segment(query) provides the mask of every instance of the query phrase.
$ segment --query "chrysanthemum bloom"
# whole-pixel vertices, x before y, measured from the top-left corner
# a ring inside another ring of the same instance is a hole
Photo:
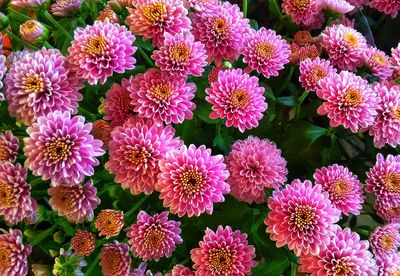
[[[190,6],[194,11],[199,12],[212,8],[214,6],[219,4],[218,1],[219,0],[188,0]]]
[[[7,59],[4,55],[0,55],[0,89],[3,90],[3,78],[5,75],[7,71]],[[0,93],[0,102],[5,100],[5,97],[3,93],[1,91]]]
[[[7,161],[14,162],[16,159],[18,153],[19,147],[19,140],[13,135],[11,131],[8,130],[4,133],[0,133],[0,162]]]
[[[291,16],[291,19],[293,23],[308,25],[314,21],[314,17],[320,12],[319,1],[315,0],[283,0],[282,5],[282,11],[287,14]]]
[[[28,54],[33,52],[32,50],[28,49],[24,49],[20,51],[13,51],[7,56],[6,61],[6,65],[7,69],[10,69],[14,63],[19,61],[20,60]]]
[[[172,270],[171,273],[167,273],[166,276],[194,276],[195,274],[195,272],[191,270],[191,269],[181,265],[175,265]]]
[[[30,192],[31,188],[29,184],[26,182],[27,178],[27,169],[23,168],[19,163],[15,165],[7,161],[0,162],[0,215],[4,217],[5,222],[9,225],[13,225],[22,221],[29,224],[36,223],[37,219],[37,205],[36,200],[32,197]]]
[[[289,59],[290,63],[295,64],[308,59],[313,60],[320,56],[320,52],[319,48],[315,45],[313,44],[302,46],[299,45],[293,42],[290,46],[290,50],[291,52],[289,56]]]
[[[321,41],[322,45],[328,53],[329,59],[332,64],[338,66],[339,69],[355,71],[357,67],[363,65],[364,60],[363,53],[367,50],[367,46],[365,37],[360,33],[351,27],[347,27],[341,24],[335,24],[328,27],[321,33]]]
[[[0,236],[0,254],[1,258],[0,267],[0,274],[6,276],[27,275],[28,271],[28,266],[27,257],[31,252],[31,245],[24,245],[22,241],[23,240],[23,236],[20,230],[10,230],[10,233],[2,234]]]
[[[356,75],[347,71],[343,71],[338,74],[332,74],[319,81],[319,86],[316,91],[317,96],[325,102],[317,109],[318,115],[327,115],[330,120],[330,125],[333,127],[337,127],[341,125],[355,133],[361,128],[366,128],[373,124],[377,111],[379,100],[376,94],[371,88],[367,81]]]
[[[400,77],[400,42],[397,47],[391,49],[391,55],[390,60],[392,64],[394,72],[393,73],[393,78],[396,79]]]
[[[380,227],[376,227],[370,235],[369,239],[372,251],[377,259],[387,257],[390,255],[397,253],[398,249],[400,245],[400,233],[399,235],[400,224],[390,224]]]
[[[328,10],[329,12],[341,14],[345,14],[353,10],[355,7],[349,3],[345,0],[321,0],[320,3],[320,7],[325,10]]]
[[[299,80],[303,88],[304,88],[308,91],[315,91],[319,87],[318,82],[327,76],[337,72],[337,70],[332,66],[328,60],[321,59],[318,57],[313,60],[308,59],[300,62],[300,75]]]
[[[392,18],[395,18],[400,10],[400,2],[397,0],[372,0],[369,4],[370,7],[386,14],[391,15]]]
[[[199,242],[199,248],[195,248],[190,251],[191,258],[194,263],[193,267],[196,275],[251,275],[251,269],[257,264],[254,260],[256,256],[254,246],[248,244],[247,234],[242,234],[239,230],[233,231],[230,226],[223,227],[219,225],[216,232],[215,232],[208,228],[206,230],[202,241]]]
[[[12,5],[23,8],[37,8],[43,6],[47,4],[48,0],[11,0],[10,5]]]
[[[369,130],[369,134],[374,137],[374,144],[376,148],[381,148],[387,144],[393,147],[395,147],[400,144],[400,86],[394,86],[390,87],[384,83],[378,83],[373,86],[374,91],[378,94],[377,95],[380,99],[380,103],[377,109],[378,114],[375,119],[373,124]]]
[[[81,223],[85,220],[92,221],[94,216],[93,210],[100,204],[100,200],[97,196],[97,189],[93,186],[92,181],[88,181],[83,185],[76,185],[68,187],[66,186],[59,186],[53,187],[48,190],[50,197],[49,203],[53,210],[57,211],[60,216],[64,216],[70,221],[74,223]]]
[[[132,33],[143,36],[143,40],[152,39],[153,46],[159,46],[163,45],[164,37],[165,33],[173,34],[180,33],[187,31],[190,31],[191,27],[187,9],[183,6],[183,2],[180,0],[133,0],[133,8],[127,8],[130,14],[126,19],[126,24],[129,26]]]
[[[219,118],[226,119],[225,125],[229,127],[233,126],[243,132],[247,129],[256,128],[263,116],[263,112],[267,109],[268,105],[265,101],[264,92],[264,88],[259,86],[258,78],[254,76],[250,76],[246,73],[243,73],[241,69],[232,69],[230,70],[220,71],[218,77],[218,81],[211,84],[211,88],[207,88],[206,91],[207,95],[206,100],[212,104],[212,111],[209,116],[211,119],[215,119]]]
[[[315,255],[304,255],[300,257],[299,262],[301,264],[300,271],[310,273],[311,276],[324,275],[358,275],[373,276],[377,275],[377,267],[372,255],[368,250],[369,245],[367,241],[362,241],[357,233],[353,232],[348,228],[342,229],[338,226],[337,226],[333,234],[326,244],[321,248],[319,253]]]
[[[313,176],[315,183],[321,185],[325,191],[329,194],[329,198],[333,206],[340,210],[343,214],[348,215],[350,214],[359,215],[362,208],[363,198],[363,186],[358,179],[358,177],[351,172],[347,168],[340,165],[334,164],[334,165],[317,169]]]
[[[212,214],[213,210],[213,203],[224,201],[224,194],[229,193],[230,187],[226,182],[229,174],[223,161],[223,155],[211,155],[211,150],[207,148],[203,145],[198,148],[193,144],[188,147],[183,146],[178,150],[168,152],[165,159],[160,161],[160,167],[161,171],[156,186],[156,190],[160,192],[160,199],[163,199],[163,207],[169,207],[172,213],[181,217],[187,214],[189,217],[194,216],[198,216],[203,213]]]
[[[106,97],[103,101],[104,110],[104,119],[112,122],[113,126],[119,126],[123,124],[129,117],[135,114],[133,110],[134,106],[131,104],[131,100],[129,94],[128,88],[131,84],[129,80],[125,79],[121,79],[121,84],[116,83],[115,82],[107,92],[105,96]]]
[[[104,235],[106,239],[119,235],[119,234],[122,229],[124,225],[124,213],[121,211],[119,211],[111,209],[103,209],[97,216],[97,217],[95,221],[95,226],[96,228],[99,232],[99,236],[103,236]]]
[[[112,132],[114,128],[111,123],[107,122],[103,120],[95,120],[97,121],[93,122],[93,130],[92,130],[94,138],[102,141],[103,143],[103,148],[107,148],[109,147],[109,143],[111,139],[111,132]]]
[[[375,76],[379,77],[379,79],[383,80],[387,79],[392,76],[393,71],[392,66],[389,60],[389,57],[382,51],[374,47],[369,47],[364,53],[365,65],[370,71]]]
[[[153,274],[150,270],[147,270],[147,263],[143,262],[141,263],[140,263],[138,267],[133,270],[134,271],[130,273],[130,276],[153,276]],[[158,272],[154,274],[154,276],[162,276],[162,273]]]
[[[13,63],[5,79],[6,89],[5,93],[8,101],[10,114],[17,117],[17,119],[27,125],[31,125],[39,116],[44,116],[53,111],[68,111],[73,114],[77,113],[78,101],[82,100],[82,96],[78,91],[80,85],[76,76],[68,68],[68,64],[66,59],[58,50],[52,49],[42,49],[42,50],[26,54],[17,61]]]
[[[136,61],[132,55],[136,52],[136,47],[132,45],[135,40],[135,36],[128,31],[125,26],[111,23],[107,20],[103,21],[96,21],[94,25],[83,28],[76,28],[71,47],[68,48],[69,54],[68,59],[71,64],[72,69],[83,79],[87,79],[89,84],[105,83],[108,77],[113,75],[114,72],[124,74],[125,70],[134,69]]]
[[[207,59],[206,51],[203,44],[194,40],[193,34],[186,32],[184,33],[179,33],[172,35],[165,33],[165,38],[163,43],[159,48],[159,50],[154,51],[151,58],[155,60],[155,63],[161,70],[166,71],[172,75],[180,77],[185,77],[189,75],[201,76],[207,63],[206,59]]]
[[[289,44],[287,44],[285,40],[273,30],[268,30],[262,27],[257,31],[252,29],[244,35],[244,40],[242,43],[242,48],[241,52],[244,56],[243,61],[248,64],[244,71],[249,73],[255,70],[263,75],[267,78],[280,75],[278,71],[283,69],[285,64],[289,62],[290,48]]]
[[[363,7],[361,6],[366,4],[371,0],[347,0],[349,3],[357,7]]]
[[[218,80],[218,76],[220,71],[224,71],[227,70],[227,69],[221,66],[214,66],[211,70],[209,74],[208,75],[208,82],[211,87],[211,85],[213,82],[217,82]]]
[[[122,127],[118,127],[111,133],[112,139],[110,143],[110,157],[105,166],[110,172],[116,175],[114,181],[121,184],[123,188],[129,188],[132,194],[136,195],[143,192],[149,194],[153,192],[157,177],[160,171],[159,165],[159,161],[165,158],[166,153],[178,148],[183,143],[180,139],[174,138],[175,130],[170,126],[165,127],[156,125],[150,120],[128,120]]]
[[[400,271],[400,253],[397,253],[377,259],[378,272],[377,276],[395,276],[399,275]]]
[[[23,39],[34,44],[39,43],[40,43],[46,40],[48,36],[48,30],[44,25],[39,22],[35,20],[28,20],[21,24],[19,28],[19,33],[22,39]]]
[[[389,223],[400,223],[400,203],[396,202],[386,202],[381,200],[377,200],[375,201],[375,205],[374,207],[378,216],[379,216],[385,221]]]
[[[50,8],[50,12],[55,16],[67,16],[73,13],[74,12],[79,10],[83,2],[83,0],[58,0],[53,4],[52,4]]]
[[[83,276],[82,268],[86,266],[87,262],[85,261],[84,257],[78,257],[70,250],[66,251],[62,248],[61,247],[59,257],[55,257],[55,262],[53,268],[53,272],[52,270],[53,275],[70,275]]]
[[[156,124],[162,125],[163,123],[168,124],[174,123],[175,124],[182,123],[184,120],[191,119],[193,115],[192,111],[195,109],[195,105],[192,101],[195,95],[196,87],[195,83],[187,83],[185,78],[174,76],[167,72],[156,69],[149,69],[146,73],[137,75],[131,80],[131,84],[128,88],[132,100],[130,105],[134,106],[134,111],[137,112],[139,117],[151,119]]]
[[[243,18],[243,14],[240,10],[238,6],[227,2],[220,2],[201,12],[191,14],[192,24],[193,28],[192,32],[196,40],[204,44],[206,49],[209,63],[214,60],[215,64],[220,65],[223,60],[234,60],[239,57],[244,35],[246,33],[250,30],[248,18]]]
[[[77,256],[88,256],[95,250],[96,244],[95,238],[93,234],[91,232],[84,230],[78,230],[71,240],[71,246]]]
[[[297,31],[294,36],[293,42],[301,46],[306,46],[312,44],[313,44],[313,38],[310,32],[309,31],[301,30],[302,31]]]
[[[270,233],[271,240],[277,241],[276,246],[279,247],[286,245],[298,256],[302,254],[318,254],[321,247],[329,242],[333,224],[339,220],[340,212],[334,207],[329,199],[329,194],[324,191],[321,185],[317,185],[313,186],[309,180],[302,182],[296,178],[292,183],[281,190],[275,190],[272,197],[268,199],[268,205],[271,210],[264,222],[267,226],[267,233]]]
[[[342,15],[338,20],[339,23],[345,26],[353,28],[355,27],[355,18],[351,19],[345,15]]]
[[[126,276],[130,275],[130,271],[131,259],[129,255],[129,248],[128,244],[119,242],[114,239],[113,243],[105,244],[102,249],[100,255],[100,264],[104,276],[113,276],[117,275]]]
[[[279,188],[287,179],[288,171],[286,167],[287,161],[281,156],[281,152],[274,143],[266,139],[261,140],[257,137],[250,136],[245,140],[237,140],[232,146],[232,150],[224,160],[230,173],[227,183],[231,185],[231,194],[238,199],[250,203],[256,202],[257,204],[264,202],[265,198],[264,188]]]
[[[107,19],[112,23],[120,23],[120,20],[116,12],[110,8],[106,7],[105,9],[99,12],[99,16],[98,14],[97,20],[104,21]]]
[[[125,230],[129,239],[128,243],[132,246],[130,249],[133,253],[135,257],[141,258],[145,261],[150,260],[158,261],[162,257],[170,257],[175,249],[176,245],[184,242],[180,236],[181,230],[179,221],[168,220],[168,212],[164,212],[150,216],[144,211],[140,211],[137,217],[137,222]]]

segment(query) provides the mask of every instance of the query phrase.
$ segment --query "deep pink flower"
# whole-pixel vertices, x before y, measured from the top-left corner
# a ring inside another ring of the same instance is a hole
[[[144,40],[152,39],[153,46],[159,46],[163,45],[164,37],[164,33],[175,34],[190,31],[191,27],[187,9],[183,6],[183,2],[180,0],[132,0],[133,8],[127,8],[130,14],[126,19],[126,24],[129,26],[132,33],[143,36]]]
[[[355,7],[347,2],[346,0],[320,0],[320,7],[325,10],[327,10],[331,12],[342,14],[345,14],[353,10]]]
[[[379,79],[383,80],[387,79],[392,76],[393,71],[391,63],[390,64],[389,58],[384,52],[374,47],[369,47],[364,53],[365,65],[370,71],[375,76],[379,77]]]
[[[172,270],[171,273],[167,273],[166,276],[195,276],[195,271],[194,273],[191,269],[181,265],[175,265]]]
[[[192,101],[195,95],[196,87],[195,83],[187,83],[185,78],[171,75],[167,72],[156,69],[151,69],[142,74],[137,75],[131,80],[131,84],[128,88],[132,100],[131,104],[134,108],[133,110],[138,113],[139,117],[150,119],[156,123],[162,125],[163,123],[168,124],[174,123],[175,124],[181,123],[187,119],[191,119],[193,115],[192,111],[195,109],[195,105]]]
[[[394,70],[393,74],[393,78],[396,79],[400,77],[400,42],[397,47],[391,49],[391,55],[390,60],[392,64]]]
[[[400,235],[399,231],[400,227],[400,224],[388,224],[381,227],[376,227],[370,235],[369,239],[371,246],[372,251],[377,259],[381,259],[397,253],[400,245]]]
[[[16,160],[19,148],[19,142],[18,138],[13,135],[11,131],[8,130],[4,133],[0,133],[0,163],[4,161],[8,161],[13,162]]]
[[[37,122],[27,129],[28,137],[24,138],[25,147],[24,152],[27,157],[25,165],[36,175],[42,176],[43,180],[51,179],[54,185],[60,182],[69,182],[78,184],[84,180],[85,176],[90,176],[94,174],[94,167],[100,163],[96,157],[103,155],[106,152],[101,148],[102,142],[96,139],[90,134],[92,127],[91,123],[85,123],[85,118],[81,116],[77,116],[71,117],[69,112],[62,113],[57,111],[38,118]]]
[[[265,201],[265,197],[264,188],[271,188],[278,189],[287,179],[288,171],[286,167],[287,161],[281,156],[281,152],[274,143],[266,139],[262,140],[256,137],[250,136],[245,140],[237,140],[232,146],[232,150],[224,160],[230,173],[227,183],[231,185],[231,193],[236,199],[251,203],[255,202],[259,204]]]
[[[211,88],[207,88],[206,91],[207,95],[206,100],[212,104],[212,111],[209,115],[210,119],[215,119],[219,118],[226,119],[225,125],[229,127],[233,126],[243,132],[247,129],[256,128],[263,116],[263,112],[267,109],[268,105],[265,101],[264,92],[264,88],[259,85],[257,77],[248,75],[247,73],[243,73],[241,69],[232,69],[230,70],[220,71],[218,77],[218,81],[211,84]]]
[[[396,253],[379,259],[377,259],[377,263],[379,270],[377,275],[380,276],[395,276],[399,274],[400,272],[400,253]]]
[[[245,33],[249,32],[249,20],[243,17],[243,14],[237,5],[226,2],[217,2],[208,9],[206,9],[201,12],[191,14],[191,18],[193,26],[192,32],[196,40],[204,44],[207,54],[209,62],[214,61],[215,64],[220,65],[224,59],[231,61],[235,60],[239,57],[244,35]]]
[[[379,216],[385,221],[389,223],[400,223],[400,203],[398,202],[386,202],[381,200],[377,200],[375,201],[375,205],[374,207],[378,216]]]
[[[315,255],[304,255],[300,257],[299,262],[301,264],[300,271],[308,273],[312,276],[325,275],[358,275],[373,276],[377,275],[377,267],[372,255],[368,250],[369,245],[367,241],[362,241],[357,233],[353,232],[348,228],[341,229],[338,225],[331,237],[324,247],[322,247],[319,253]]]
[[[79,10],[83,2],[83,0],[56,0],[56,2],[51,5],[50,10],[53,15],[58,16],[67,16],[73,13],[74,12]]]
[[[304,88],[308,91],[316,91],[319,86],[319,81],[327,76],[337,72],[337,70],[332,66],[328,60],[320,59],[318,56],[315,60],[307,59],[300,62],[300,75],[299,80],[303,88]]]
[[[376,94],[371,88],[367,81],[356,75],[347,71],[343,71],[338,74],[332,74],[319,81],[319,86],[316,91],[318,97],[325,101],[317,110],[319,115],[327,115],[330,120],[330,125],[333,127],[337,127],[341,125],[355,133],[361,128],[366,128],[373,124],[377,111],[379,99]]]
[[[397,0],[372,0],[369,4],[369,6],[377,10],[386,14],[391,15],[392,18],[395,18],[400,10],[400,2]]]
[[[127,70],[135,68],[136,59],[132,56],[135,53],[137,48],[133,44],[135,37],[125,27],[115,23],[111,23],[107,20],[103,21],[95,21],[94,25],[89,25],[84,28],[79,27],[75,30],[74,39],[71,45],[68,49],[69,53],[68,59],[71,64],[71,68],[83,79],[87,80],[89,84],[93,85],[99,83],[104,84],[109,76],[111,76],[115,73],[123,73]]]
[[[184,242],[180,236],[181,230],[179,221],[168,220],[168,212],[164,212],[150,216],[144,211],[140,211],[137,217],[137,222],[125,230],[129,239],[128,243],[132,246],[130,249],[133,253],[135,257],[139,257],[145,261],[150,260],[158,261],[162,257],[170,257],[175,249],[177,244]]]
[[[252,29],[244,35],[244,39],[241,52],[244,56],[243,61],[249,65],[244,70],[247,74],[254,70],[262,74],[267,78],[280,75],[278,71],[283,69],[285,64],[289,62],[290,48],[289,44],[272,30],[262,27],[257,31]]]
[[[16,230],[10,230],[10,233],[0,234],[0,253],[1,259],[0,274],[3,276],[28,275],[28,263],[27,258],[31,251],[31,245],[23,245],[23,236],[20,230],[14,229]]]
[[[359,215],[362,208],[363,198],[363,186],[358,179],[358,177],[351,172],[347,168],[340,165],[334,164],[334,165],[317,169],[313,176],[316,184],[322,185],[324,191],[328,193],[333,206],[340,210],[343,214],[348,216],[350,214]]]
[[[113,276],[117,275],[124,276],[128,276],[130,272],[131,259],[129,255],[129,246],[125,243],[121,243],[114,239],[113,243],[105,244],[102,249],[100,254],[100,264],[104,276]]]
[[[320,10],[319,1],[315,0],[283,0],[282,5],[282,11],[290,16],[292,21],[297,24],[301,24],[308,25],[314,21],[314,16],[318,14]]]
[[[194,216],[198,216],[203,213],[212,214],[213,210],[213,203],[224,201],[224,194],[229,193],[230,188],[226,181],[229,175],[223,160],[223,156],[219,155],[213,156],[210,149],[208,149],[203,145],[198,148],[194,145],[190,145],[189,147],[183,146],[178,150],[167,152],[166,159],[159,161],[161,171],[156,186],[156,190],[160,192],[160,197],[163,201],[163,206],[169,208],[173,214],[178,214],[179,218],[187,214],[189,217]]]
[[[268,205],[271,210],[264,222],[267,226],[267,231],[270,235],[271,240],[277,241],[276,246],[279,247],[286,245],[298,256],[302,254],[318,254],[321,248],[330,241],[330,237],[333,227],[333,223],[336,223],[339,219],[340,212],[332,206],[328,193],[324,192],[321,185],[317,185],[313,186],[309,180],[302,182],[296,178],[292,183],[281,190],[275,190],[272,197],[268,199]]]

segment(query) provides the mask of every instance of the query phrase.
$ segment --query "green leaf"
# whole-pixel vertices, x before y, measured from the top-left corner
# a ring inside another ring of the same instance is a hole
[[[252,19],[251,18],[249,23],[251,28],[252,28],[256,30],[260,29],[259,28],[258,22],[256,20]]]
[[[252,270],[252,275],[282,275],[283,272],[289,267],[290,263],[287,258],[282,258],[280,259],[276,259],[272,261],[271,260],[260,263],[259,265]]]
[[[276,102],[282,105],[291,107],[295,106],[295,101],[294,97],[290,96],[288,97],[280,97],[276,98]]]
[[[143,41],[141,36],[136,36],[135,44],[141,48],[147,51],[152,52],[154,50],[150,42],[150,40]]]
[[[306,121],[298,121],[294,123],[287,129],[285,137],[284,146],[288,151],[293,152],[297,152],[301,149],[305,149],[312,145],[315,141],[326,133],[326,129],[321,127],[316,126]]]
[[[215,146],[225,153],[228,153],[230,149],[231,146],[234,142],[235,141],[233,137],[227,134],[219,134],[214,138],[213,142],[213,146]]]
[[[280,11],[280,6],[278,0],[269,0],[268,3],[268,9],[271,15],[274,15],[271,17],[280,18],[282,17],[281,9]]]
[[[198,105],[198,106],[194,112],[201,120],[209,124],[218,124],[222,122],[222,120],[220,119],[210,119],[209,116],[212,110],[211,109],[211,105],[207,103],[203,102],[205,103]]]

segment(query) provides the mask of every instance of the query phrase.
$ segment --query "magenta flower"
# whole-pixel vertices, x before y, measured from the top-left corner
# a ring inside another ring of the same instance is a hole
[[[330,125],[333,127],[337,127],[341,125],[355,133],[361,128],[366,128],[373,124],[377,111],[379,99],[376,94],[371,88],[367,81],[356,75],[347,71],[343,71],[338,74],[332,74],[319,81],[319,86],[316,91],[318,97],[325,101],[318,109],[317,111],[319,115],[327,115],[330,120]]]
[[[43,48],[42,50],[30,53],[26,53],[18,59],[18,62],[13,62],[5,80],[6,88],[6,96],[8,101],[10,114],[26,125],[31,125],[39,116],[45,116],[49,113],[54,111],[69,112],[74,115],[77,111],[78,101],[82,100],[82,95],[77,91],[80,87],[76,76],[68,68],[68,64],[66,58],[57,50],[52,49],[48,50]]]
[[[0,55],[0,89],[3,90],[3,79],[7,71],[7,59],[4,55]],[[5,100],[5,97],[3,93],[1,91],[0,93],[0,103]],[[13,53],[15,52],[12,52],[9,56]]]
[[[340,165],[334,164],[334,165],[317,169],[313,176],[316,184],[322,186],[324,191],[325,191],[329,194],[329,198],[333,206],[342,212],[343,214],[348,216],[350,214],[359,215],[364,201],[363,196],[363,186],[355,175],[346,168]]]
[[[392,18],[395,18],[397,15],[400,9],[400,2],[396,0],[372,0],[369,4],[370,7],[386,14],[391,15]]]
[[[293,23],[299,24],[310,25],[315,19],[315,17],[320,11],[319,1],[315,0],[283,0],[282,5],[282,11],[290,16]]]
[[[168,33],[172,35],[182,33],[186,31],[190,31],[191,27],[187,9],[183,6],[183,2],[179,0],[132,0],[133,8],[128,8],[129,15],[126,19],[126,24],[129,26],[132,33],[143,36],[144,40],[152,39],[153,46],[162,46],[164,41],[164,34]]]
[[[322,247],[319,253],[315,255],[304,255],[300,257],[299,262],[301,265],[299,270],[308,273],[312,276],[323,275],[358,275],[373,276],[377,275],[377,268],[376,263],[368,249],[369,245],[367,241],[362,241],[357,233],[353,232],[348,228],[342,229],[338,226],[337,226],[326,244],[326,246]]]
[[[131,245],[131,250],[135,257],[139,257],[145,261],[150,260],[158,261],[162,257],[170,257],[175,249],[177,244],[184,242],[180,236],[181,230],[179,221],[168,220],[168,212],[164,212],[150,216],[144,211],[140,211],[137,217],[137,222],[125,230],[129,239],[128,243]]]
[[[219,1],[217,0],[188,0],[189,4],[189,5],[194,11],[199,12],[209,9],[219,4]]]
[[[206,230],[202,241],[199,242],[199,248],[195,248],[190,251],[191,258],[194,263],[193,267],[196,275],[230,275],[234,276],[245,275],[251,275],[251,269],[257,264],[254,260],[256,256],[254,246],[248,244],[247,234],[242,234],[239,230],[233,231],[230,226],[223,227],[219,225],[216,232],[215,232],[208,228]]]
[[[252,29],[244,35],[244,39],[242,49],[241,51],[244,56],[243,61],[249,65],[245,69],[246,74],[254,70],[268,78],[279,75],[278,71],[283,69],[285,64],[289,62],[290,48],[289,44],[272,30],[268,30],[262,27],[257,31]]]
[[[24,49],[20,51],[13,51],[7,56],[6,61],[6,65],[7,69],[10,69],[14,63],[19,61],[28,54],[31,53],[35,52],[34,51],[30,49]]]
[[[19,142],[18,138],[13,135],[11,131],[7,130],[4,134],[0,132],[0,163],[4,161],[14,162],[16,160],[19,148]]]
[[[250,76],[246,73],[243,73],[241,69],[232,69],[232,70],[219,71],[218,81],[211,84],[211,88],[207,88],[206,91],[207,95],[206,100],[212,104],[212,111],[209,116],[211,119],[215,119],[219,118],[226,119],[225,125],[229,127],[233,126],[243,132],[247,129],[256,128],[263,116],[263,112],[267,109],[268,105],[265,101],[264,92],[264,88],[259,86],[258,78],[254,76]]]
[[[15,165],[7,161],[3,162],[0,162],[0,215],[4,217],[5,222],[9,225],[13,225],[22,221],[28,224],[36,223],[37,219],[37,209],[38,207],[35,199],[31,195],[31,188],[27,182],[27,169],[23,168],[20,164]]]
[[[351,12],[355,7],[349,3],[345,0],[321,0],[320,2],[320,6],[322,9],[327,10],[331,12],[341,14],[345,14]]]
[[[111,23],[107,20],[103,21],[95,21],[94,25],[88,26],[84,28],[76,28],[71,47],[68,48],[69,54],[68,59],[71,64],[71,68],[83,79],[87,79],[89,84],[105,83],[108,77],[113,75],[114,72],[119,73],[123,73],[127,70],[134,69],[136,60],[132,55],[136,52],[136,47],[132,45],[135,40],[135,36],[128,31],[125,26]]]
[[[304,88],[308,91],[316,91],[319,86],[319,82],[320,80],[337,72],[337,70],[332,66],[328,60],[320,59],[318,56],[315,60],[307,59],[300,62],[300,75],[299,80],[303,88]]]
[[[386,256],[380,259],[377,259],[378,271],[378,276],[396,276],[400,271],[400,253],[396,253],[388,256]]]
[[[176,124],[181,123],[187,119],[191,119],[193,115],[192,112],[195,108],[195,105],[192,101],[195,95],[196,87],[195,83],[187,83],[185,78],[171,75],[167,72],[156,69],[151,69],[143,74],[136,75],[131,81],[131,84],[128,88],[132,100],[130,105],[134,106],[134,111],[137,112],[139,117],[145,118],[149,118],[157,124]]]
[[[181,265],[175,265],[172,270],[171,273],[167,273],[166,276],[195,276],[195,273],[191,269]]]
[[[330,237],[333,227],[333,223],[336,223],[339,219],[340,212],[333,207],[329,198],[329,194],[324,191],[321,185],[317,185],[313,186],[309,180],[302,182],[296,178],[292,183],[281,190],[275,190],[272,197],[268,199],[268,206],[271,210],[264,222],[267,226],[267,231],[270,235],[271,240],[277,241],[276,246],[279,247],[286,245],[298,256],[311,254],[315,255],[319,253],[321,248],[330,241]]]
[[[10,233],[0,234],[0,253],[1,259],[0,274],[5,276],[26,275],[28,274],[28,263],[27,258],[31,251],[31,245],[25,245],[22,243],[23,237],[22,232],[16,229],[14,230],[10,230]]]
[[[42,6],[46,4],[47,2],[47,0],[11,0],[10,3],[11,5],[16,6],[23,8],[37,8]]]
[[[215,64],[220,65],[223,60],[236,60],[239,56],[244,36],[250,29],[248,19],[243,17],[243,15],[238,6],[227,2],[217,2],[209,8],[197,13],[192,13],[191,17],[193,28],[192,32],[196,40],[204,44],[207,54],[209,62],[214,61]]]
[[[122,127],[118,127],[111,133],[112,139],[110,142],[110,157],[105,166],[111,173],[115,174],[115,182],[121,184],[123,188],[129,188],[132,194],[136,195],[143,192],[149,194],[153,192],[155,183],[157,182],[157,177],[160,171],[159,165],[159,161],[165,158],[167,152],[169,152],[180,147],[183,142],[178,138],[174,138],[175,130],[170,126],[163,127],[155,125],[151,120],[129,119]]]
[[[42,176],[43,180],[51,179],[55,185],[59,182],[69,182],[78,184],[84,180],[85,176],[90,176],[94,174],[94,167],[100,163],[96,157],[102,155],[106,152],[101,149],[102,143],[100,140],[94,139],[90,132],[92,128],[92,123],[85,123],[85,118],[81,116],[77,116],[71,117],[69,112],[62,113],[57,111],[38,118],[37,122],[26,130],[30,137],[24,138],[25,147],[24,152],[27,157],[26,162],[26,166],[36,175]]]
[[[227,183],[231,185],[231,193],[236,199],[251,203],[255,202],[259,204],[265,201],[265,197],[264,188],[271,188],[278,189],[287,179],[288,171],[286,167],[287,161],[281,156],[281,152],[274,143],[266,139],[262,140],[256,137],[250,136],[245,140],[237,140],[232,146],[232,150],[224,160],[230,173]]]
[[[83,0],[55,0],[57,1],[50,6],[50,11],[53,15],[58,16],[67,16],[79,10],[83,2]]]
[[[392,201],[386,202],[381,200],[377,200],[375,201],[375,205],[374,207],[378,216],[379,216],[385,221],[389,223],[400,223],[400,203],[398,202],[390,202]]]
[[[78,184],[71,186],[58,186],[48,189],[48,193],[50,197],[49,203],[53,210],[58,212],[59,215],[67,218],[70,222],[75,223],[81,223],[86,220],[88,221],[92,221],[94,216],[93,210],[100,204],[100,200],[97,196],[97,191],[93,184],[91,180],[82,185]]]
[[[367,48],[366,40],[361,33],[350,27],[347,27],[341,24],[337,25],[335,24],[328,27],[321,33],[321,41],[322,45],[328,53],[329,59],[332,64],[343,70],[347,70],[356,71],[356,67],[360,66],[364,63],[363,55]]]
[[[119,242],[114,239],[113,243],[105,244],[102,248],[100,255],[100,265],[102,269],[103,276],[113,276],[118,275],[125,276],[129,275],[130,271],[131,259],[129,255],[129,248],[128,244]]]
[[[372,251],[377,259],[382,259],[390,256],[397,253],[400,245],[400,233],[399,235],[400,224],[390,224],[380,227],[376,227],[370,235],[369,239]]]
[[[211,150],[202,145],[198,149],[194,144],[187,147],[183,145],[179,150],[167,152],[166,158],[159,162],[161,171],[156,186],[156,190],[160,192],[160,199],[163,199],[163,207],[169,207],[171,213],[176,214],[181,217],[187,214],[189,217],[194,216],[198,216],[203,213],[212,214],[213,210],[213,203],[224,201],[224,194],[229,194],[230,188],[226,181],[229,175],[221,155],[211,156]]]
[[[364,53],[365,64],[372,74],[378,77],[379,77],[379,79],[383,80],[387,79],[392,76],[393,72],[392,66],[389,60],[389,57],[382,51],[374,47],[369,47]]]
[[[394,70],[393,74],[393,78],[395,79],[399,77],[400,77],[400,42],[397,47],[391,49],[391,55],[390,60],[392,64]]]

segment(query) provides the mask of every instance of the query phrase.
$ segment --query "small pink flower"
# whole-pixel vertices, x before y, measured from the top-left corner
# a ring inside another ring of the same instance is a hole
[[[400,10],[400,2],[397,0],[372,0],[369,4],[369,6],[377,10],[386,14],[391,15],[392,18],[395,18]]]
[[[381,227],[376,227],[370,235],[369,239],[371,246],[372,251],[377,259],[381,259],[397,253],[400,245],[400,233],[399,235],[400,224],[388,224]]]
[[[393,71],[392,66],[389,60],[389,57],[382,51],[374,47],[369,47],[364,53],[365,64],[372,74],[378,77],[382,80],[388,79],[388,78],[392,76]]]
[[[5,276],[11,276],[28,275],[28,263],[27,258],[31,252],[31,245],[23,245],[23,236],[21,230],[10,230],[10,233],[2,234],[0,236],[0,254],[1,258],[0,275]]]
[[[167,273],[166,276],[195,276],[195,274],[191,269],[181,265],[175,265],[172,270],[171,273]]]
[[[302,86],[308,91],[316,91],[319,86],[319,81],[327,76],[337,72],[337,70],[332,66],[328,60],[320,59],[318,56],[315,60],[307,59],[300,62],[300,75],[299,80]]]
[[[320,3],[320,7],[325,10],[327,10],[331,12],[342,14],[345,14],[353,10],[355,7],[344,0],[321,0]]]
[[[384,258],[377,259],[377,263],[379,270],[377,275],[380,276],[396,276],[400,271],[400,253],[396,253],[388,256],[382,257]]]
[[[291,16],[291,21],[299,25],[300,24],[308,25],[314,21],[314,16],[318,14],[320,10],[319,1],[315,0],[283,0],[282,5],[282,11],[287,14]]]
[[[11,131],[8,130],[4,133],[0,133],[0,162],[6,161],[13,162],[16,160],[19,148],[19,142],[18,138],[13,135]]]
[[[374,207],[378,216],[379,216],[385,221],[389,223],[400,223],[400,203],[396,202],[387,202],[379,200],[377,200]]]

